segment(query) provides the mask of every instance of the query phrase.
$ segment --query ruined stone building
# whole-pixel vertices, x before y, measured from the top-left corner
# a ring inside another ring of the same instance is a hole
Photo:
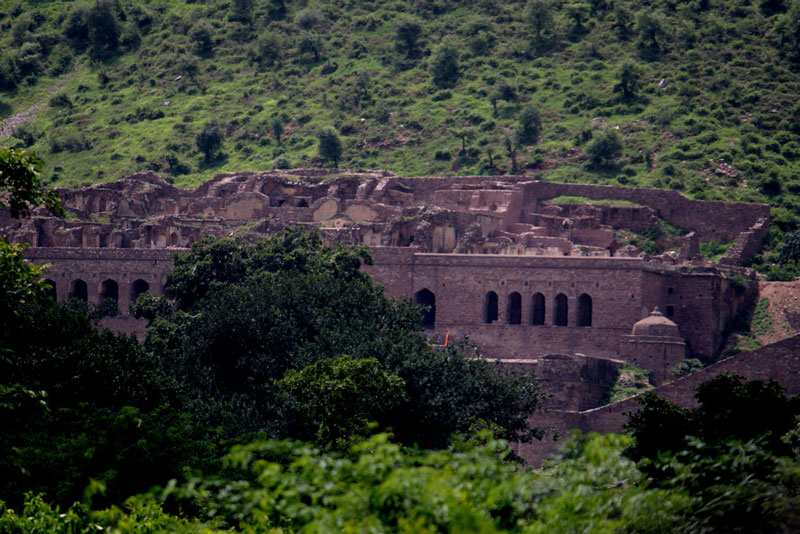
[[[407,296],[427,308],[422,322],[432,342],[441,342],[449,331],[452,336],[468,335],[487,356],[538,372],[546,389],[556,395],[549,402],[552,409],[584,410],[596,407],[623,360],[652,370],[656,383],[670,378],[672,366],[689,356],[710,362],[720,350],[724,326],[758,296],[754,272],[742,266],[760,247],[770,225],[768,205],[696,201],[671,191],[530,181],[522,176],[407,178],[385,172],[342,174],[317,169],[220,175],[192,191],[173,187],[155,173],[138,173],[121,180],[78,190],[58,190],[69,216],[62,219],[41,214],[19,221],[0,211],[3,233],[10,241],[32,243],[26,254],[34,262],[52,264],[46,273],[58,299],[117,300],[123,315],[110,320],[111,327],[138,332],[144,327],[127,314],[128,304],[144,291],[160,293],[174,254],[207,234],[256,240],[289,224],[318,228],[326,242],[367,245],[375,264],[364,268],[395,297]],[[699,244],[709,241],[730,244],[726,254],[715,263],[699,255]]]

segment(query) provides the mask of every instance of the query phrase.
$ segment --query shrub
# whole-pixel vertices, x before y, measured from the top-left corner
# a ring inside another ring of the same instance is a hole
[[[593,167],[599,167],[605,165],[609,165],[622,154],[622,141],[620,136],[615,129],[607,128],[595,136],[591,142],[586,148],[585,153],[588,156]]]
[[[212,161],[222,146],[224,135],[218,123],[212,121],[206,124],[203,129],[196,137],[196,146],[204,155],[206,162]]]
[[[289,159],[285,156],[278,156],[273,162],[273,169],[277,169],[284,170],[291,168],[291,164]]]
[[[458,58],[459,52],[457,47],[453,41],[449,40],[445,40],[435,49],[431,57],[430,70],[434,84],[440,88],[449,88],[454,86],[458,80],[460,75],[460,70]]]

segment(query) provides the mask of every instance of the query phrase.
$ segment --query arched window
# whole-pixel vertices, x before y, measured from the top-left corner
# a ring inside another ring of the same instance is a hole
[[[88,286],[86,282],[80,279],[72,281],[70,285],[70,289],[68,297],[71,299],[76,299],[84,301],[88,301]]]
[[[592,300],[590,296],[586,294],[582,294],[578,299],[578,309],[577,326],[582,327],[588,327],[592,326]]]
[[[533,295],[532,304],[531,325],[544,325],[545,321],[545,298],[541,293],[537,293]]]
[[[567,297],[563,294],[558,294],[555,299],[554,319],[553,322],[555,326],[568,326],[568,304]]]
[[[44,292],[49,296],[55,301],[57,299],[56,282],[51,279],[45,279],[44,282],[47,286]]]
[[[491,291],[486,294],[484,306],[484,319],[485,323],[491,323],[498,320],[498,295],[493,291]]]
[[[108,279],[103,282],[101,286],[100,300],[111,299],[118,303],[118,298],[119,294],[118,289],[118,285],[116,281]]]
[[[521,295],[517,292],[513,292],[508,296],[507,309],[507,322],[511,325],[517,325],[521,324],[521,319],[522,315],[521,308]]]
[[[426,288],[419,291],[415,294],[415,304],[425,307],[422,313],[422,327],[428,329],[435,329],[435,317],[436,313],[435,300],[435,294]]]
[[[132,283],[131,287],[130,296],[130,301],[133,302],[142,294],[149,290],[149,283],[143,280],[139,279]]]
[[[169,245],[173,247],[175,247],[179,246],[179,236],[177,232],[171,232],[169,238]]]

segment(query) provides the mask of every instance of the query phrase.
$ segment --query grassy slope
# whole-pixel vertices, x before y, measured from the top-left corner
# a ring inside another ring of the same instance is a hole
[[[575,32],[566,3],[556,2],[555,19],[543,43],[535,46],[523,2],[459,1],[329,2],[287,3],[284,16],[269,15],[276,2],[255,1],[249,23],[230,20],[233,9],[228,1],[210,0],[204,3],[121,1],[123,31],[139,34],[141,42],[100,61],[63,44],[77,60],[76,71],[63,90],[75,107],[49,107],[25,130],[34,150],[45,158],[53,184],[75,186],[115,179],[138,170],[155,168],[181,186],[195,186],[218,172],[269,169],[277,156],[285,154],[293,167],[329,164],[317,155],[315,131],[328,124],[343,132],[343,168],[387,168],[404,175],[476,174],[508,171],[509,162],[502,139],[516,127],[520,109],[529,103],[542,111],[543,129],[539,144],[519,148],[518,158],[528,174],[542,179],[677,189],[694,198],[770,202],[783,229],[793,229],[800,211],[800,146],[795,109],[800,87],[794,64],[784,57],[777,28],[784,13],[766,13],[760,3],[747,0],[711,0],[704,11],[701,2],[615,2],[635,18],[646,12],[662,16],[664,30],[658,51],[643,48],[634,22],[624,37],[615,29],[616,13],[609,5],[590,14],[583,30]],[[14,26],[25,13],[32,13],[34,22],[22,41],[63,40],[63,25],[74,3],[58,1],[2,3],[0,49],[13,58],[23,45],[12,43]],[[617,127],[624,142],[624,154],[611,169],[588,169],[581,133]],[[44,52],[38,73],[21,80],[18,88],[0,95],[16,112],[49,95],[47,89],[55,80],[54,54]],[[460,79],[446,92],[432,83],[429,67],[431,50],[447,36],[459,46]],[[315,8],[323,15],[314,29],[324,42],[320,61],[299,50],[298,11]],[[209,120],[218,120],[227,134],[220,158],[207,164],[195,145],[195,136]],[[412,16],[422,25],[419,58],[407,59],[395,49],[397,23]],[[613,90],[622,61],[634,61],[642,73],[639,97],[625,102]],[[278,37],[280,60],[272,66],[258,59],[258,36],[269,32]],[[190,32],[204,21],[213,31],[213,54],[196,55]],[[499,102],[496,117],[488,96],[504,81],[516,90],[517,100]],[[268,127],[275,114],[287,121],[284,142],[279,146]],[[467,127],[475,134],[464,155],[454,130]],[[738,169],[734,177],[714,173],[721,159]],[[367,94],[357,98],[359,72],[369,74]],[[488,166],[487,149],[494,150],[496,170]],[[54,153],[53,147],[65,143],[73,148]],[[197,65],[197,75],[188,75],[191,64]]]

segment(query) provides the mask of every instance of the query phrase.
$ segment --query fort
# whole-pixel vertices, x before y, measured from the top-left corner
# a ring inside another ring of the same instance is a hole
[[[59,189],[68,217],[58,219],[39,212],[29,219],[12,219],[7,211],[0,212],[0,224],[7,241],[31,243],[25,254],[32,261],[51,265],[45,273],[58,300],[77,298],[95,302],[109,298],[117,301],[122,314],[105,322],[110,328],[143,334],[144,324],[130,316],[127,305],[145,290],[160,294],[174,254],[207,234],[254,240],[289,225],[318,228],[326,242],[368,246],[375,264],[363,268],[394,297],[409,297],[426,309],[421,323],[433,343],[442,343],[446,334],[469,337],[490,358],[537,373],[550,397],[547,401],[551,422],[557,428],[619,429],[619,407],[599,407],[625,360],[651,371],[656,386],[672,379],[672,368],[687,357],[713,363],[722,349],[726,324],[752,306],[759,294],[755,272],[743,266],[758,251],[769,229],[769,206],[692,200],[672,191],[534,181],[524,176],[400,177],[388,172],[343,173],[318,169],[301,170],[222,174],[192,191],[175,188],[153,172],[138,173],[118,181],[78,190]],[[728,246],[717,262],[700,255],[701,244],[712,241]],[[800,371],[796,358],[785,360],[768,351],[771,365]],[[539,458],[543,450],[519,449],[526,457]],[[784,342],[798,355],[797,340]]]

